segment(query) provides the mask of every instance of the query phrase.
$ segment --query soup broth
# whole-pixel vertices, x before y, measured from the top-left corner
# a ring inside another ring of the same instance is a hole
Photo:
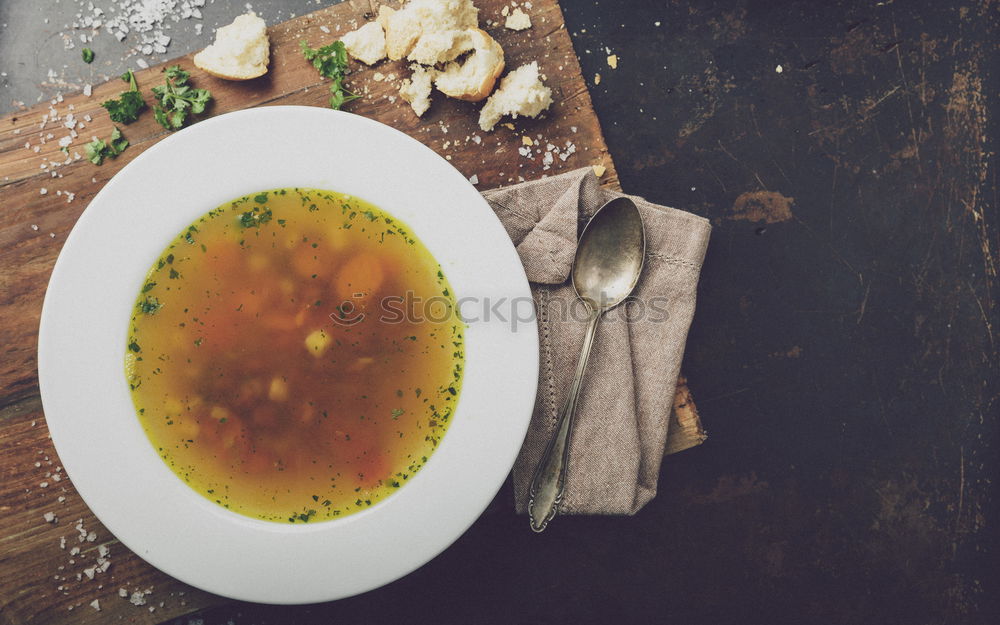
[[[401,488],[425,464],[445,433],[457,402],[462,377],[463,327],[457,316],[454,295],[438,263],[404,223],[360,199],[329,191],[293,188],[266,191],[240,198],[208,212],[176,238],[151,268],[138,296],[127,339],[126,372],[139,420],[158,454],[179,477],[206,498],[235,512],[265,520],[296,523],[332,519],[366,509]]]

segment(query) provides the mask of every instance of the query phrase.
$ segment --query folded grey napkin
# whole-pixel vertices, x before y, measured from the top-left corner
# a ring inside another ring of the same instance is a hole
[[[579,402],[570,447],[566,488],[559,512],[573,514],[634,514],[655,496],[679,369],[694,308],[697,282],[712,227],[706,219],[632,196],[644,220],[647,241],[645,265],[631,302],[606,313],[598,328]],[[568,394],[587,324],[587,316],[569,280],[580,230],[599,207],[620,194],[601,188],[591,168],[482,193],[510,235],[524,265],[536,306],[541,351],[538,394],[528,433],[513,470],[516,510],[526,513],[529,487],[536,467],[555,428],[557,416]]]

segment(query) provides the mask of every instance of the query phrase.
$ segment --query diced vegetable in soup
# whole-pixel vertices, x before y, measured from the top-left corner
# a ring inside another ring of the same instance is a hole
[[[405,485],[427,461],[445,433],[457,403],[462,377],[463,331],[451,289],[439,265],[406,225],[363,200],[329,191],[296,188],[266,191],[235,200],[207,213],[177,237],[154,264],[138,296],[127,339],[126,373],[139,419],[155,449],[173,471],[199,493],[234,512],[266,520],[296,523],[332,519],[368,508]]]

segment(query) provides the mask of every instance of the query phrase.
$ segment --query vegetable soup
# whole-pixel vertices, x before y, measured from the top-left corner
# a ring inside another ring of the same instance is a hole
[[[203,496],[237,513],[265,520],[297,523],[341,517],[369,507],[402,487],[427,461],[445,433],[457,402],[462,378],[463,332],[452,291],[438,263],[405,224],[361,199],[329,191],[289,187],[245,196],[206,213],[174,240],[151,268],[138,296],[127,337],[126,373],[139,419],[153,446],[172,471]]]

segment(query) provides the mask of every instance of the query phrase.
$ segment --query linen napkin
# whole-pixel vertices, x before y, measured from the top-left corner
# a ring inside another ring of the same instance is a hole
[[[583,384],[571,439],[565,492],[559,511],[563,514],[634,514],[655,496],[679,369],[694,308],[697,283],[711,228],[707,219],[630,196],[640,210],[646,230],[646,260],[633,300],[606,313],[600,322]],[[584,169],[482,193],[509,234],[524,265],[535,303],[540,343],[539,387],[535,407],[527,435],[513,470],[516,512],[526,514],[530,481],[555,427],[555,423],[571,385],[588,319],[569,279],[579,233],[592,215],[606,202],[622,194],[601,188],[591,168]]]

